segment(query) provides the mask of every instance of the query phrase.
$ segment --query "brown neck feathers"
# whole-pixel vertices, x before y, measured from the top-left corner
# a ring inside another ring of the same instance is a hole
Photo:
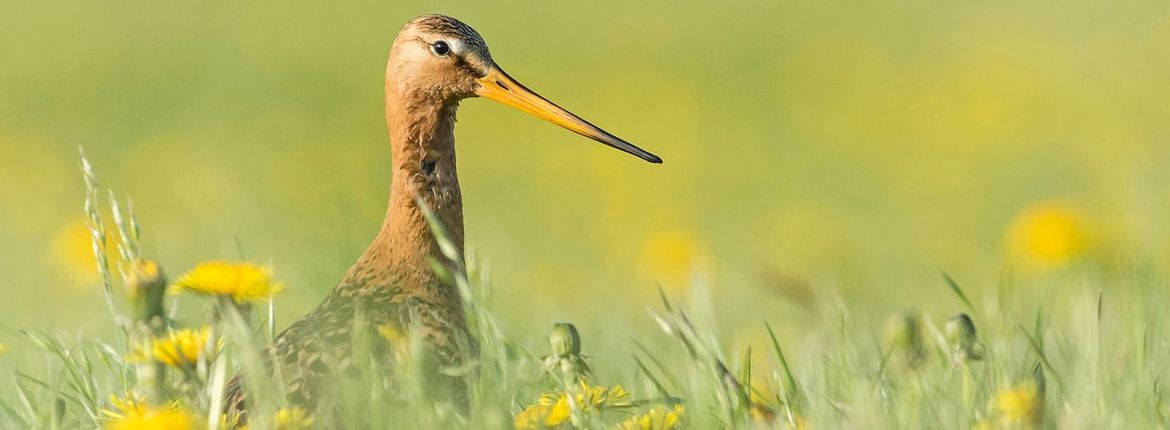
[[[454,142],[454,127],[457,101],[432,100],[420,92],[401,91],[388,81],[386,91],[386,119],[391,139],[393,170],[389,206],[380,232],[351,272],[375,273],[396,280],[394,287],[407,294],[439,294],[447,297],[451,292],[433,290],[443,288],[431,272],[428,257],[444,260],[420,206],[420,201],[431,209],[447,231],[450,240],[462,251],[464,236],[461,194],[457,176]]]

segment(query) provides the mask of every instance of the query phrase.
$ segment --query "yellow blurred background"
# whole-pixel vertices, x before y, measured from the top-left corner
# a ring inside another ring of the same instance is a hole
[[[620,136],[663,156],[665,164],[655,167],[485,100],[464,101],[457,133],[469,244],[489,268],[494,286],[493,308],[513,331],[540,333],[554,321],[571,320],[587,328],[600,321],[646,324],[644,308],[655,303],[659,283],[671,295],[686,296],[692,281],[708,286],[712,306],[732,327],[769,319],[799,326],[802,302],[823,294],[882,310],[951,300],[938,275],[945,270],[974,291],[994,287],[1007,274],[1065,271],[1073,264],[1104,272],[1137,264],[1170,264],[1170,5],[1163,1],[1089,3],[864,1],[841,4],[799,0],[780,2],[550,2],[535,4],[440,1],[424,6],[384,2],[6,2],[0,11],[0,325],[67,329],[107,323],[82,212],[83,188],[76,149],[83,145],[104,185],[131,199],[143,228],[143,249],[174,275],[202,260],[240,257],[272,265],[289,286],[278,309],[284,323],[317,303],[361,253],[381,223],[390,177],[389,151],[382,113],[382,79],[388,46],[403,22],[420,13],[440,12],[458,17],[480,30],[498,63],[528,86]]]

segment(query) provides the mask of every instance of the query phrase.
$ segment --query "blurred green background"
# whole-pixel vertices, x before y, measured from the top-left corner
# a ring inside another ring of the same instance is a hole
[[[733,336],[767,318],[793,331],[812,320],[804,309],[812,296],[827,295],[878,311],[954,300],[939,281],[944,270],[975,291],[993,287],[1005,276],[1042,276],[1080,261],[1103,273],[1138,262],[1170,263],[1170,2],[816,2],[432,2],[425,6],[386,2],[7,2],[0,6],[0,325],[76,331],[108,324],[84,226],[77,148],[83,145],[104,185],[132,199],[143,228],[145,250],[174,275],[202,260],[240,257],[271,264],[290,288],[278,303],[284,324],[315,306],[358,256],[380,226],[391,174],[382,100],[383,71],[389,44],[403,23],[417,14],[436,12],[457,16],[480,30],[498,63],[528,86],[620,136],[663,156],[665,165],[652,166],[486,100],[465,100],[459,113],[458,148],[469,244],[490,269],[495,289],[492,307],[516,337],[534,339],[555,321],[575,321],[590,340],[591,327],[646,327],[659,283],[670,295],[685,296],[692,278],[709,287],[711,304]]]

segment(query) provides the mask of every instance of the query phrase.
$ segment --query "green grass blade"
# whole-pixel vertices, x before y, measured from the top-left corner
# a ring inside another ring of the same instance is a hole
[[[975,309],[968,297],[957,282],[947,273],[943,272],[942,275],[946,283],[954,294],[959,298],[971,313],[975,313]]]
[[[652,353],[646,346],[636,340],[632,341],[650,361],[661,375],[669,382],[671,387],[681,387],[679,380],[671,371],[669,367],[664,365],[657,357],[657,354]]]
[[[1044,366],[1048,371],[1056,379],[1057,383],[1063,387],[1062,380],[1049,361],[1047,356],[1044,351],[1041,343],[1021,325],[1017,327],[1021,333],[1023,333],[1032,349],[1039,357]]]
[[[658,379],[640,359],[635,355],[633,358],[638,367],[641,371],[650,381],[661,396],[670,397],[671,395],[669,391],[663,385]]]
[[[799,390],[800,388],[787,359],[770,324],[765,321],[765,325],[775,352],[782,365],[788,386],[786,392],[792,393],[791,398],[785,400],[791,402],[799,400]]]

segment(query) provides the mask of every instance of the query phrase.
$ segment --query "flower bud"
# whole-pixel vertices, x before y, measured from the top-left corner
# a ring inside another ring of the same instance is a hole
[[[547,371],[559,373],[570,380],[576,380],[583,377],[588,377],[591,371],[585,356],[581,354],[581,343],[579,333],[571,323],[556,323],[548,337],[552,351],[550,355],[543,357],[542,362]]]
[[[152,260],[136,259],[119,268],[134,311],[134,323],[131,342],[141,345],[148,351],[154,337],[165,333],[167,326],[164,305],[167,283],[159,265]],[[147,361],[138,365],[137,376],[142,386],[146,388],[147,398],[154,403],[161,402],[164,396],[166,380],[166,369],[164,363]]]
[[[560,356],[579,355],[581,350],[581,343],[578,331],[572,323],[558,323],[554,325],[553,329],[548,336],[553,355]]]
[[[151,260],[139,260],[132,261],[123,272],[126,288],[136,311],[135,316],[138,321],[145,323],[157,332],[162,330],[162,320],[164,313],[164,302],[167,283],[158,264]]]
[[[983,347],[978,338],[974,324],[971,318],[966,313],[961,313],[948,320],[945,326],[945,335],[948,343],[952,350],[953,358],[958,362],[964,362],[970,360],[981,360],[983,356]]]
[[[885,324],[884,333],[885,343],[890,355],[891,359],[909,369],[917,368],[927,357],[921,330],[921,322],[917,313],[910,311],[904,311],[891,316]]]

